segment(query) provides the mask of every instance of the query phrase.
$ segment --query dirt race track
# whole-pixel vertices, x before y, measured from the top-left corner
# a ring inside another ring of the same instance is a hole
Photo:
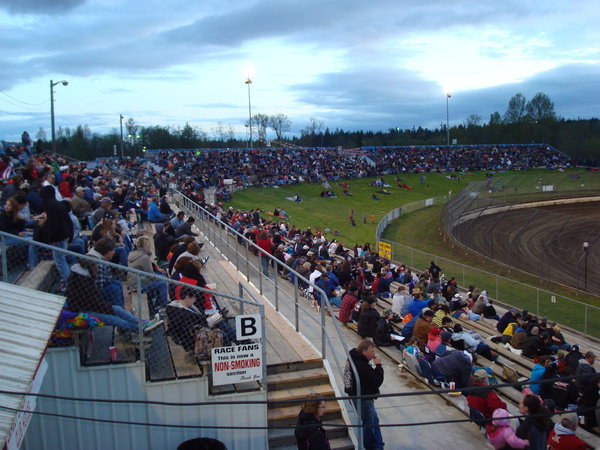
[[[461,243],[486,256],[530,273],[575,288],[588,291],[596,295],[600,295],[600,203],[596,202],[581,203],[520,209],[484,216],[461,224],[455,228],[453,234]],[[583,242],[589,242],[588,252],[584,251]]]

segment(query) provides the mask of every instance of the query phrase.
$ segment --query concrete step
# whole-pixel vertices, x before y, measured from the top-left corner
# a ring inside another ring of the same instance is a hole
[[[301,370],[293,372],[285,372],[269,375],[267,378],[268,390],[271,392],[286,389],[290,387],[300,387],[325,382],[329,383],[328,373],[321,367],[313,369]]]
[[[302,403],[297,402],[295,403],[286,403],[289,401],[304,399],[308,398],[313,394],[314,394],[320,397],[332,397],[336,394],[331,386],[327,381],[327,383],[296,387],[275,391],[268,391],[268,400],[273,401],[285,401],[287,402],[273,405],[269,404],[269,408],[276,408],[287,405],[301,407]]]

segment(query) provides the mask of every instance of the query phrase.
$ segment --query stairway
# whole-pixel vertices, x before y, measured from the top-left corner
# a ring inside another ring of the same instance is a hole
[[[292,400],[305,398],[314,393],[323,397],[334,397],[335,394],[327,373],[322,365],[322,360],[313,362],[291,363],[269,366],[267,380],[268,400]],[[335,425],[325,427],[329,441],[332,450],[349,450],[355,448],[348,434],[338,401],[325,401],[326,411],[323,419],[323,423]],[[281,426],[295,426],[298,414],[301,408],[301,403],[282,403],[268,406],[268,427]],[[297,449],[293,428],[285,429],[269,428],[269,449]]]

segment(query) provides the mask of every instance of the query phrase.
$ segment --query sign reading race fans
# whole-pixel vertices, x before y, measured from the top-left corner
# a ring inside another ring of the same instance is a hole
[[[262,348],[262,344],[257,343],[252,344],[213,348],[211,355],[212,375],[213,385],[217,386],[250,381],[261,381],[263,372]]]
[[[391,260],[392,258],[392,249],[391,244],[385,242],[379,241],[378,244],[379,252],[379,256],[386,259]]]

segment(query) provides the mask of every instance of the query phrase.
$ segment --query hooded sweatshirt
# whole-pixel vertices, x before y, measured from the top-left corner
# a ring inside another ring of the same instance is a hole
[[[563,426],[559,423],[556,423],[548,438],[548,448],[551,450],[585,450],[587,447],[584,441],[575,435],[575,430],[570,429]]]
[[[521,439],[516,436],[514,431],[510,424],[508,411],[504,409],[496,409],[493,414],[493,419],[492,423],[487,425],[486,428],[488,440],[495,449],[502,449],[508,446],[515,449],[527,448],[527,441]]]

